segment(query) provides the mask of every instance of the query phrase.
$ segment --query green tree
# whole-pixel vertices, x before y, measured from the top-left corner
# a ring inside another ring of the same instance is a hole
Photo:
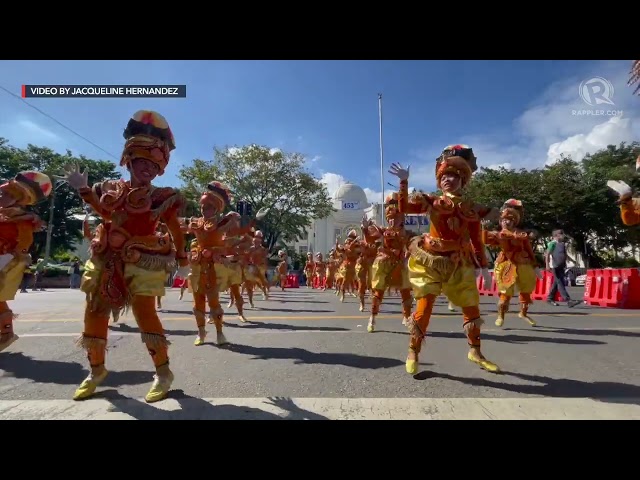
[[[0,178],[9,179],[13,178],[18,172],[26,170],[36,170],[46,173],[53,179],[53,175],[60,175],[63,171],[63,166],[70,162],[76,162],[89,171],[89,182],[93,183],[109,179],[119,179],[120,175],[113,162],[101,160],[93,160],[81,155],[76,158],[69,149],[64,155],[59,154],[48,148],[39,147],[29,144],[26,149],[21,149],[11,146],[6,138],[0,138]],[[53,212],[53,223],[51,241],[51,254],[59,253],[72,249],[82,238],[82,222],[73,218],[72,214],[83,214],[83,203],[79,196],[74,191],[70,190],[66,183],[58,182],[54,191],[49,199],[34,206],[33,209],[45,222],[49,222],[52,202],[54,207]],[[47,232],[36,232],[30,252],[34,259],[44,257]]]
[[[280,240],[292,241],[301,237],[305,229],[310,226],[313,219],[326,217],[334,210],[326,187],[304,168],[304,156],[299,153],[287,153],[273,150],[266,146],[251,145],[238,148],[215,148],[213,161],[195,159],[191,165],[181,169],[179,176],[185,184],[184,191],[187,198],[197,199],[208,183],[214,180],[220,181],[228,185],[234,195],[233,209],[237,201],[246,201],[252,204],[254,216],[259,209],[266,207],[270,208],[268,215],[258,223],[258,228],[263,231],[267,248],[275,255],[274,249]]]
[[[562,155],[554,164],[538,169],[482,169],[475,177],[467,192],[478,202],[497,207],[509,198],[516,198],[524,202],[525,214],[524,228],[538,231],[540,244],[546,243],[554,229],[562,228],[574,243],[574,248],[587,258],[591,267],[598,267],[605,264],[611,255],[605,250],[617,252],[630,245],[636,245],[640,239],[637,227],[632,228],[624,227],[620,220],[619,208],[615,202],[615,198],[606,185],[608,179],[624,180],[637,188],[640,184],[634,172],[635,159],[639,153],[640,145],[636,142],[612,146],[586,156],[580,163]]]

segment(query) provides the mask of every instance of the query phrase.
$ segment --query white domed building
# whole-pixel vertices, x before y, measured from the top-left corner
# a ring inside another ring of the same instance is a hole
[[[355,228],[360,236],[360,226],[364,215],[370,217],[377,209],[377,205],[370,204],[364,191],[360,186],[348,182],[341,185],[333,196],[333,206],[337,211],[326,218],[313,221],[305,236],[293,245],[298,253],[305,254],[310,251],[315,253],[320,252],[326,255],[335,245],[337,237],[342,243],[350,230]]]
[[[303,255],[310,251],[314,253],[322,252],[325,256],[335,245],[337,237],[342,244],[350,230],[355,229],[361,235],[360,226],[364,215],[380,224],[381,219],[380,204],[369,202],[365,192],[359,185],[348,182],[341,185],[333,196],[333,205],[336,210],[331,216],[313,221],[305,236],[290,246],[297,252]],[[408,215],[404,218],[406,227],[414,231],[425,231],[428,227],[428,217],[424,216]]]

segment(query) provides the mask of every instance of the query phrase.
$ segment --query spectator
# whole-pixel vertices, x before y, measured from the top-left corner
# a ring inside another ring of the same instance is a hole
[[[34,279],[32,287],[32,291],[45,291],[44,287],[38,289],[38,284],[42,278],[46,268],[46,264],[41,257],[37,262],[35,268],[33,277]]]
[[[80,262],[77,257],[71,266],[70,283],[70,289],[76,289],[80,288],[81,281]]]
[[[580,303],[580,301],[572,300],[565,286],[565,273],[568,260],[575,264],[575,260],[568,255],[566,249],[565,236],[563,230],[559,229],[553,231],[553,240],[547,246],[545,257],[546,269],[554,274],[554,281],[547,297],[547,303],[558,307],[558,303],[555,300],[556,293],[559,291],[563,300],[567,302],[567,306],[571,308]]]

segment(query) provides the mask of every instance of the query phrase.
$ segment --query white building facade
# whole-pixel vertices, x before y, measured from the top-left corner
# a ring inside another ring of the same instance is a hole
[[[364,216],[375,221],[380,225],[380,204],[373,204],[368,201],[366,194],[360,186],[347,182],[339,187],[333,198],[333,206],[336,211],[326,218],[314,220],[303,237],[289,246],[294,248],[296,252],[303,255],[309,252],[327,254],[335,245],[337,239],[342,243],[350,230],[355,229],[361,235],[360,225]],[[410,229],[415,231],[419,230],[423,231],[428,224],[428,216],[407,216],[405,224]]]

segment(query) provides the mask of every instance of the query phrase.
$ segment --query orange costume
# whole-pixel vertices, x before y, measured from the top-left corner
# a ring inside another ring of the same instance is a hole
[[[498,308],[498,317],[495,323],[499,327],[503,326],[505,316],[509,309],[509,304],[517,285],[519,292],[520,309],[519,317],[524,319],[532,326],[537,325],[528,315],[528,307],[532,303],[531,294],[535,289],[538,277],[542,277],[531,245],[529,233],[517,228],[521,223],[524,213],[521,201],[510,199],[504,205],[501,210],[501,230],[493,232],[483,230],[483,243],[488,246],[499,247],[501,250],[495,262],[494,275],[500,297]]]
[[[336,249],[341,255],[342,261],[336,274],[336,280],[338,289],[336,293],[340,296],[340,301],[344,303],[344,297],[347,287],[351,292],[356,279],[356,270],[355,272],[356,263],[361,252],[361,247],[356,230],[351,230],[348,235],[343,245],[336,245]]]
[[[194,300],[194,314],[199,333],[193,345],[199,346],[203,344],[206,336],[205,319],[207,302],[209,307],[209,323],[215,323],[218,344],[222,345],[228,343],[223,333],[223,310],[220,303],[219,292],[230,289],[236,303],[241,321],[246,321],[242,312],[243,299],[240,294],[240,287],[242,280],[241,266],[238,262],[240,253],[236,247],[243,239],[237,240],[232,237],[243,236],[251,227],[240,228],[238,213],[232,212],[222,217],[222,213],[231,203],[231,195],[228,187],[220,182],[214,181],[207,184],[207,189],[199,200],[202,216],[190,218],[186,231],[195,235],[195,242],[192,243],[190,255],[191,273],[190,277]]]
[[[371,315],[369,320],[368,331],[372,333],[375,329],[375,320],[384,297],[385,290],[394,288],[400,291],[402,300],[403,324],[409,322],[413,300],[411,296],[411,289],[406,260],[406,246],[408,241],[404,226],[404,214],[398,208],[399,195],[394,192],[385,198],[385,216],[389,226],[381,227],[369,222],[363,225],[366,242],[372,246],[380,239],[382,243],[378,249],[375,259],[371,268],[371,285],[373,293]]]
[[[246,288],[250,304],[252,308],[254,307],[253,300],[253,293],[256,285],[262,290],[264,299],[268,300],[269,285],[266,276],[267,259],[269,255],[269,250],[262,245],[263,239],[263,233],[258,229],[251,238],[251,245],[245,254],[246,264],[244,268],[244,284]]]
[[[283,250],[278,250],[278,257],[280,261],[277,267],[278,281],[279,279],[281,289],[284,293],[288,274],[287,253]]]
[[[465,145],[447,146],[436,160],[436,174],[437,186],[443,191],[443,195],[430,195],[416,192],[409,197],[408,188],[409,171],[394,163],[389,171],[400,178],[399,211],[406,214],[430,214],[430,232],[412,239],[409,245],[409,276],[418,305],[409,326],[411,336],[406,365],[407,373],[417,374],[419,363],[419,355],[427,330],[436,298],[443,293],[456,305],[463,309],[463,326],[470,348],[467,358],[490,372],[499,372],[498,366],[484,358],[481,352],[480,330],[482,323],[479,307],[480,298],[476,283],[476,269],[481,269],[484,278],[490,279],[487,268],[488,263],[481,235],[481,220],[493,212],[489,209],[475,204],[463,198],[462,193],[477,168],[476,159],[471,148]]]
[[[634,226],[640,224],[640,198],[634,198],[630,197],[624,199],[620,201],[621,218],[624,225],[629,226]]]
[[[314,267],[313,278],[317,279],[318,285],[323,291],[326,290],[326,278],[327,264],[323,260],[323,256],[321,252],[316,253]]]
[[[634,198],[632,189],[627,183],[620,181],[609,180],[606,185],[619,195],[618,205],[619,204],[622,223],[626,226],[634,226],[640,224],[640,198]],[[636,160],[635,168],[636,173],[640,173],[640,154]],[[638,61],[636,61],[636,79],[637,77],[637,69]]]
[[[371,270],[372,266],[377,254],[378,246],[376,243],[370,243],[366,242],[367,234],[363,228],[363,235],[364,239],[361,243],[361,253],[356,264],[356,276],[358,285],[359,309],[361,312],[365,310],[365,296],[367,291],[371,290],[372,275]]]
[[[20,172],[13,180],[0,185],[0,351],[5,349],[19,338],[13,331],[14,314],[8,305],[8,301],[14,300],[23,278],[24,272],[31,263],[31,257],[28,252],[33,242],[33,233],[44,229],[44,224],[38,216],[26,211],[23,207],[33,205],[45,199],[52,192],[52,182],[47,175],[33,171]]]
[[[89,398],[107,375],[105,364],[109,317],[112,310],[131,309],[141,332],[141,336],[156,368],[153,385],[145,397],[148,403],[166,398],[174,377],[169,367],[168,342],[155,308],[155,298],[165,295],[166,274],[176,268],[176,258],[183,271],[188,264],[177,211],[184,205],[184,199],[176,189],[155,187],[150,183],[156,176],[163,174],[175,145],[173,136],[165,118],[155,112],[139,111],[130,120],[124,132],[125,144],[120,164],[128,169],[131,175],[131,181],[106,181],[89,187],[87,183],[87,172],[81,173],[77,166],[67,166],[65,179],[104,221],[96,229],[91,245],[91,258],[85,264],[81,288],[86,294],[84,331],[77,343],[87,350],[91,373],[76,390],[74,400]],[[170,235],[161,235],[156,230],[160,221],[167,225]]]
[[[313,281],[315,268],[313,256],[313,252],[307,252],[307,260],[304,267],[304,273],[306,277],[306,284],[307,288],[313,288]]]
[[[326,269],[326,281],[325,290],[330,289],[335,287],[335,277],[340,263],[338,250],[332,248],[329,253],[328,258]]]

